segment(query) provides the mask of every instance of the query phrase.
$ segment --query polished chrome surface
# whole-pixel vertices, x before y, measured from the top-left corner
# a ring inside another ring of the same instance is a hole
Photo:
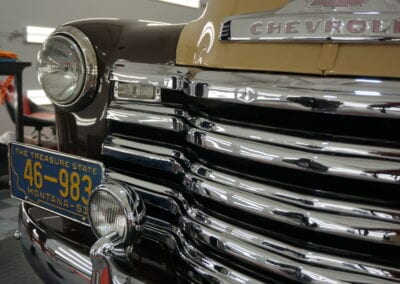
[[[186,83],[189,70],[184,67],[179,67],[171,65],[156,65],[140,63],[133,63],[119,59],[114,65],[112,70],[110,73],[110,80],[115,81],[129,83],[140,84],[173,90],[183,90],[185,83]]]
[[[337,214],[344,216],[365,217],[382,221],[387,221],[400,222],[400,212],[389,208],[376,206],[361,203],[354,203],[346,201],[303,194],[288,190],[280,187],[263,184],[239,177],[211,169],[197,163],[191,166],[191,171],[194,175],[192,179],[209,182],[218,186],[222,185],[248,193],[278,201],[303,208],[323,212]]]
[[[120,110],[111,109],[107,111],[106,119],[108,119],[125,123],[129,123],[147,126],[163,129],[179,132],[185,131],[186,129],[185,123],[182,120],[182,119],[171,116],[166,116],[155,113],[143,113],[142,111]]]
[[[41,227],[39,222],[32,220],[23,203],[20,218],[21,241],[23,248],[27,251],[35,249],[36,255],[31,261],[38,263],[42,273],[46,274],[51,283],[98,283],[102,280],[111,280],[105,283],[144,283],[125,272],[117,265],[117,261],[127,261],[126,247],[122,245],[119,239],[113,233],[98,240],[91,248],[90,257],[75,248],[63,239],[56,237]],[[180,229],[160,220],[149,217],[143,228],[143,234],[163,242],[170,248],[171,254],[175,255],[188,265],[193,270],[192,277],[202,278],[207,282],[218,283],[257,284],[262,282],[232,269],[204,255],[188,242]],[[30,252],[27,257],[34,257]],[[78,242],[81,240],[72,240]]]
[[[356,279],[364,283],[392,283],[399,280],[400,270],[396,268],[376,265],[367,262],[330,255],[294,246],[287,243],[240,228],[218,219],[210,216],[195,208],[190,206],[181,193],[171,188],[148,182],[114,172],[107,172],[108,177],[134,186],[137,191],[144,198],[145,202],[164,210],[179,217],[181,221],[180,226],[181,230],[187,233],[196,242],[202,243],[227,254],[232,257],[240,258],[247,263],[251,263],[269,271],[301,282],[314,283],[322,283],[339,281],[351,282]]]
[[[329,201],[330,207],[321,210],[326,212],[320,212],[318,205],[305,208],[300,204],[280,198],[276,198],[271,192],[273,188],[269,188],[270,194],[256,194],[250,190],[245,191],[241,188],[236,188],[218,183],[198,174],[200,165],[192,163],[180,152],[166,148],[139,143],[116,137],[108,136],[103,146],[103,154],[112,157],[139,165],[166,171],[175,174],[183,175],[182,183],[186,192],[197,195],[227,206],[232,209],[243,211],[254,215],[305,228],[311,230],[337,235],[396,245],[400,245],[398,241],[400,234],[400,213],[396,211],[362,204],[355,205],[337,200]],[[191,166],[190,171],[184,169]],[[264,187],[264,192],[269,189]],[[347,215],[343,217],[340,213]],[[286,193],[283,189],[281,193]]]
[[[83,56],[85,67],[85,80],[80,94],[76,100],[67,104],[59,104],[53,101],[54,104],[61,108],[64,108],[69,110],[81,108],[87,104],[94,95],[97,87],[98,73],[98,69],[96,53],[92,44],[87,36],[83,32],[76,28],[72,26],[59,26],[53,33],[50,37],[53,35],[58,36],[64,36],[71,39],[78,45]]]
[[[251,41],[255,42],[266,41],[324,41],[396,43],[400,41],[400,20],[398,16],[400,9],[400,3],[396,0],[375,1],[359,0],[313,0],[309,1],[301,0],[291,0],[283,7],[274,11],[260,12],[228,17],[223,22],[220,35],[220,41]]]
[[[327,78],[268,74],[252,73],[204,71],[196,74],[192,80],[190,95],[206,99],[222,101],[283,109],[352,115],[392,117],[398,117],[400,110],[398,86],[399,81],[365,79],[335,78]]]
[[[348,78],[326,78],[307,76],[287,75],[217,71],[206,71],[190,70],[186,68],[166,65],[152,65],[122,61],[118,60],[110,74],[110,80],[156,86],[166,89],[182,91],[183,94],[208,100],[212,100],[291,110],[319,112],[326,113],[334,113],[357,116],[389,117],[398,118],[400,114],[399,82],[394,80],[382,80],[363,78],[352,79]]]
[[[218,123],[198,117],[190,117],[188,113],[182,110],[153,106],[140,106],[124,109],[125,104],[113,103],[107,113],[107,119],[125,123],[137,124],[145,126],[186,133],[186,141],[206,149],[237,157],[270,165],[307,171],[336,176],[346,177],[376,181],[396,183],[400,182],[400,151],[396,149],[315,140],[263,131],[250,129]]]
[[[191,266],[195,272],[202,275],[206,282],[209,282],[221,284],[225,283],[246,284],[259,284],[263,283],[250,276],[244,274],[206,256],[186,239],[181,229],[162,220],[153,218],[149,218],[145,223],[149,225],[146,228],[154,234],[157,233],[151,228],[160,229],[171,234],[171,241],[174,245],[179,257]],[[177,246],[183,247],[181,249]]]
[[[209,133],[196,129],[190,129],[187,138],[188,142],[199,146],[209,150],[215,151],[240,158],[247,159],[274,166],[290,168],[306,171],[316,172],[322,174],[384,182],[399,183],[400,179],[400,163],[391,161],[371,160],[361,158],[343,157],[338,158],[334,156],[312,154],[275,146],[246,141],[228,137],[222,135]]]
[[[32,219],[26,209],[26,205],[22,203],[20,211],[19,228],[21,234],[20,239],[23,250],[29,252],[25,254],[28,259],[31,258],[30,262],[34,264],[33,267],[40,276],[46,275],[50,283],[86,283],[90,282],[92,271],[92,264],[89,256],[85,255],[66,243],[47,232]],[[63,219],[59,216],[54,216],[54,218]],[[35,252],[35,256],[30,252]]]
[[[124,247],[119,237],[116,233],[112,233],[99,239],[92,247],[90,253],[90,258],[93,264],[93,269],[91,277],[91,284],[113,283],[117,284],[122,283],[127,283],[140,284],[145,282],[143,282],[133,278],[120,270],[115,262],[115,254],[119,253],[121,255],[121,254],[128,258],[124,252]],[[117,256],[120,258],[122,256]]]
[[[400,212],[395,201],[388,205],[388,200],[378,200],[371,196],[374,184],[379,189],[393,191],[400,181],[400,150],[381,145],[396,145],[382,140],[363,141],[357,137],[337,137],[320,133],[302,132],[296,129],[277,129],[268,125],[254,125],[219,117],[214,109],[233,106],[226,102],[254,106],[255,112],[262,107],[309,112],[344,115],[396,119],[400,115],[399,82],[393,80],[334,78],[253,73],[203,71],[187,68],[176,73],[175,66],[143,65],[125,61],[120,67],[117,62],[110,76],[111,81],[150,85],[154,78],[157,85],[167,82],[161,89],[161,101],[144,103],[122,101],[115,96],[105,113],[111,130],[103,143],[102,154],[109,161],[113,171],[108,171],[106,177],[132,185],[147,205],[165,213],[167,221],[176,218],[178,227],[174,229],[184,234],[187,247],[202,249],[206,255],[216,252],[230,263],[241,263],[247,268],[305,283],[389,283],[400,282],[400,271],[397,265],[389,264],[392,260],[365,258],[365,252],[356,246],[383,247],[398,250],[400,246]],[[302,183],[288,177],[288,181],[274,180],[274,171],[261,172],[262,167],[290,173],[304,174],[304,178],[318,178],[321,182]],[[249,170],[242,173],[238,172],[240,161],[260,167],[260,171],[253,174]],[[135,126],[142,126],[154,132],[154,138],[135,132]],[[287,240],[280,232],[270,233],[268,223],[289,232]],[[212,101],[218,101],[212,112],[202,105]],[[126,133],[118,128],[123,124],[130,127],[131,132]],[[242,223],[246,218],[258,220],[249,226]],[[192,96],[198,99],[184,99],[179,105],[179,96]],[[150,222],[166,222],[149,215]],[[322,184],[325,180],[337,182],[334,186]],[[228,161],[238,161],[231,170]],[[371,182],[371,187],[362,188],[366,181]],[[217,165],[213,160],[228,158]],[[118,161],[124,161],[124,169],[118,165]],[[326,244],[338,238],[338,244]],[[197,103],[200,99],[203,104],[197,109]],[[342,183],[346,188],[336,189]],[[132,77],[142,77],[138,82]],[[358,248],[348,249],[353,244]],[[343,249],[340,242],[346,243]]]
[[[200,117],[190,116],[187,111],[177,108],[131,104],[123,102],[112,102],[106,112],[106,119],[123,123],[139,124],[145,126],[152,127],[180,132],[187,132],[192,127],[209,132],[225,135],[251,141],[257,142],[309,152],[336,155],[345,155],[358,157],[372,158],[400,161],[400,150],[395,148],[371,146],[336,142],[325,140],[311,139],[299,136],[278,133],[266,130],[251,129],[218,122]]]
[[[265,143],[282,147],[287,147],[293,149],[315,153],[334,155],[346,155],[356,157],[374,159],[382,159],[400,161],[400,150],[395,148],[390,148],[371,146],[359,145],[347,143],[334,142],[326,140],[310,139],[298,136],[287,135],[273,132],[234,126],[222,123],[218,123],[202,118],[191,118],[191,124],[197,128],[202,130],[252,141]]]
[[[143,228],[144,223],[146,216],[146,209],[144,204],[142,200],[135,191],[134,189],[125,184],[121,183],[111,180],[106,180],[93,190],[90,196],[88,205],[89,207],[89,218],[92,225],[93,232],[99,237],[101,237],[93,225],[90,207],[91,207],[92,201],[96,194],[100,192],[105,192],[109,194],[115,198],[120,205],[124,213],[126,220],[126,229],[120,241],[123,245],[131,244],[135,242],[139,236]]]

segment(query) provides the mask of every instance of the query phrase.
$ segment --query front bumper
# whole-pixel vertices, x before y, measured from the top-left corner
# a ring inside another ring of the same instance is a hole
[[[34,206],[22,203],[20,212],[19,225],[22,248],[29,262],[40,277],[47,283],[177,283],[181,284],[192,283],[262,283],[205,255],[188,243],[180,229],[163,221],[148,217],[142,233],[135,245],[122,248],[113,235],[106,236],[98,240],[90,240],[90,235],[81,235],[82,231],[92,232],[89,228],[43,210]],[[274,281],[270,283],[278,283]]]
[[[20,210],[19,226],[21,242],[24,253],[30,263],[36,272],[42,279],[45,283],[144,283],[122,271],[114,261],[113,253],[118,251],[118,244],[113,235],[100,239],[92,245],[89,256],[84,249],[79,249],[71,243],[46,230],[35,220],[30,216],[29,211],[30,207],[22,203]],[[42,218],[60,218],[56,216],[42,216]]]

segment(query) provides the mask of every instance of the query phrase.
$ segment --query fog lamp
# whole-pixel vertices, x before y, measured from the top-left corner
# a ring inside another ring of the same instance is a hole
[[[118,234],[118,235],[125,244],[135,240],[138,236],[145,220],[145,207],[143,202],[139,196],[131,186],[113,181],[106,181],[106,182],[98,186],[92,193],[89,200],[89,217],[92,229],[97,237],[103,237],[114,232]]]

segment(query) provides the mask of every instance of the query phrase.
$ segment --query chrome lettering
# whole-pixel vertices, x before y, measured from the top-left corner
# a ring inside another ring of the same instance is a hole
[[[373,20],[372,23],[372,32],[375,33],[384,33],[388,31],[385,29],[384,28],[384,22],[381,20]]]
[[[400,34],[400,19],[396,20],[394,22],[394,27],[393,32],[396,34]]]
[[[325,32],[329,33],[333,33],[335,31],[340,34],[342,31],[342,21],[338,20],[327,20],[325,24]]]
[[[366,21],[367,20],[350,20],[347,24],[347,30],[351,33],[362,33],[366,32],[368,25]]]
[[[296,26],[300,24],[300,22],[294,21],[289,21],[291,22],[287,22],[286,25],[285,32],[288,33],[299,33],[299,31],[295,28],[297,28]]]
[[[257,23],[253,23],[250,29],[251,34],[253,35],[257,35],[262,34],[263,23],[259,22],[255,22]]]
[[[281,28],[282,24],[278,22],[276,26],[275,23],[271,22],[273,23],[268,23],[267,26],[267,33],[270,34],[274,33],[276,30],[276,33],[280,33],[281,32]]]
[[[305,22],[306,28],[308,33],[315,33],[319,26],[320,26],[321,22],[322,21],[311,22],[313,21],[307,21]]]
[[[248,41],[305,41],[310,40],[323,42],[331,40],[338,41],[367,41],[387,43],[392,42],[400,43],[400,0],[386,0],[382,1],[362,0],[290,0],[279,9],[272,11],[267,11],[227,17],[224,21],[223,29],[230,25],[230,39],[220,37],[220,41],[237,41],[241,40]]]

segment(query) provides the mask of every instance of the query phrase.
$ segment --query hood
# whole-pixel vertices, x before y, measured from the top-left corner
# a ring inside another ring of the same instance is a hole
[[[310,74],[328,76],[359,76],[400,78],[400,0],[382,0],[378,1],[364,0],[274,0],[263,1],[257,0],[210,0],[204,13],[199,19],[186,25],[181,34],[177,50],[177,64],[222,69]]]

